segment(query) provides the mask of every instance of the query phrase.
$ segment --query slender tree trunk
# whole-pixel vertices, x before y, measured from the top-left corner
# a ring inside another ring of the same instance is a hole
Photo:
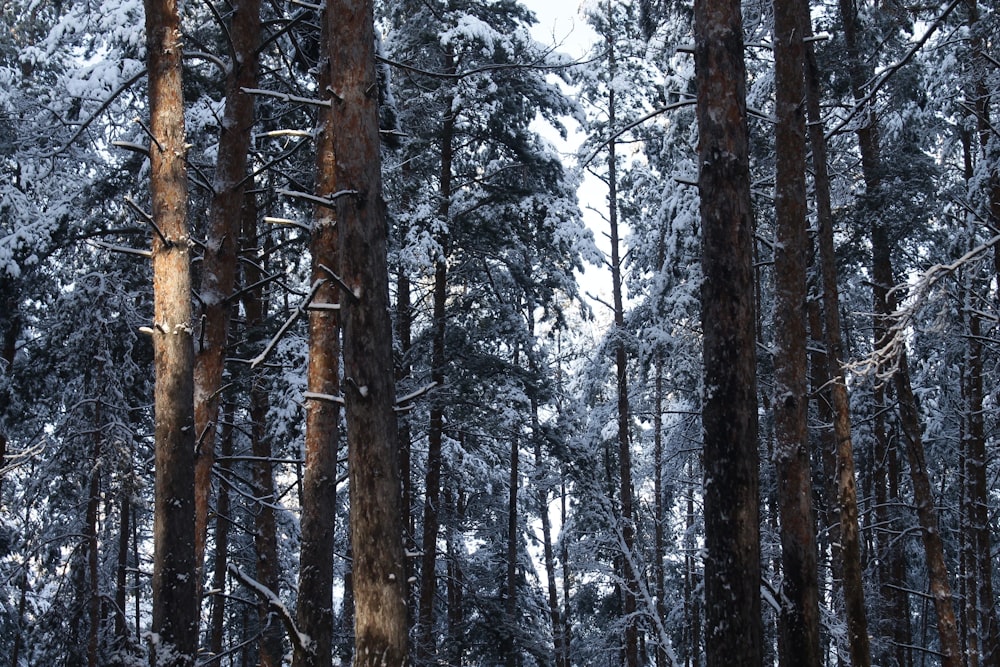
[[[453,489],[449,487],[444,490],[443,504],[450,509],[450,519],[446,526],[446,566],[447,580],[446,588],[447,610],[447,635],[448,639],[445,654],[446,665],[462,665],[466,649],[464,596],[466,584],[461,560],[462,544],[462,528],[465,522],[466,495],[459,486]]]
[[[632,473],[629,427],[631,419],[628,393],[627,356],[625,346],[624,313],[618,213],[617,174],[617,154],[615,140],[608,143],[608,212],[614,318],[615,326],[614,337],[617,395],[617,440],[618,448],[620,517],[623,546],[621,573],[622,581],[622,615],[625,623],[624,646],[625,667],[638,667],[638,620],[636,595],[638,587],[634,570],[629,564],[635,557],[635,534],[633,508]],[[614,40],[619,37],[609,29],[607,39],[610,72],[613,79],[616,71]],[[616,90],[609,86],[608,95],[609,127],[616,128]]]
[[[664,464],[664,452],[662,414],[664,398],[663,381],[663,359],[657,359],[654,383],[654,491],[654,561],[653,565],[657,616],[664,621],[667,617],[665,574],[664,570],[665,548],[666,505],[663,486]],[[657,643],[655,657],[656,667],[671,667],[666,646]]]
[[[330,274],[339,270],[338,220],[331,206],[317,205],[314,210],[311,237],[312,271],[313,286],[318,285],[309,314],[309,359],[307,385],[311,397],[306,408],[305,466],[302,490],[301,540],[297,616],[298,628],[312,639],[311,651],[296,645],[293,660],[293,667],[328,667],[332,659],[333,611],[334,527],[336,499],[337,457],[339,437],[339,407],[331,398],[340,395],[340,332],[337,305],[339,298],[338,289]],[[316,171],[316,195],[327,198],[337,192],[339,184],[336,171],[335,133],[340,130],[328,108],[321,108],[318,120]],[[318,76],[320,90],[332,92],[329,98],[332,103],[334,67],[327,56],[320,60]],[[332,25],[338,21],[335,10],[327,4],[324,15],[322,45],[333,39]]]
[[[703,284],[701,292],[705,391],[702,412],[704,439],[705,589],[706,605],[706,658],[708,667],[758,666],[762,664],[759,521],[759,460],[757,434],[755,331],[756,311],[752,262],[752,236],[742,20],[739,0],[696,0],[694,7],[695,60],[699,133],[699,190],[701,203]]]
[[[518,630],[517,575],[518,509],[518,495],[520,479],[519,461],[520,439],[516,435],[511,439],[508,478],[508,502],[506,540],[506,575],[501,596],[504,602],[505,627],[503,631],[503,645],[500,650],[504,656],[507,667],[516,667],[519,663],[519,649],[517,639]],[[515,355],[515,367],[518,362]]]
[[[812,151],[818,227],[818,244],[822,279],[824,334],[829,377],[833,379],[830,389],[833,411],[833,432],[836,448],[837,472],[836,476],[837,504],[839,511],[838,549],[841,560],[840,569],[848,629],[848,643],[852,667],[871,667],[871,653],[865,604],[852,433],[849,398],[843,368],[844,353],[841,330],[839,292],[833,234],[833,222],[826,142],[822,123],[820,77],[813,46],[810,40],[806,45],[806,92],[809,138]],[[811,19],[806,15],[803,19],[803,35],[812,36]]]
[[[806,288],[806,265],[810,254],[806,223],[807,208],[805,175],[806,153],[805,111],[803,107],[805,57],[802,27],[807,4],[802,0],[774,0],[774,43],[776,107],[777,120],[775,140],[776,164],[775,191],[776,238],[775,251],[775,399],[775,458],[781,526],[782,566],[782,627],[784,634],[781,663],[788,666],[820,667],[817,562],[807,421]]]
[[[329,3],[331,88],[337,93],[332,104],[337,183],[347,194],[337,199],[342,278],[349,291],[343,302],[345,409],[348,437],[353,588],[355,599],[355,644],[354,663],[356,667],[401,666],[408,664],[406,592],[398,455],[387,260],[387,219],[381,184],[375,62],[373,5],[371,0],[333,0]]]
[[[86,513],[86,531],[87,539],[86,546],[89,587],[88,608],[89,625],[87,651],[88,667],[96,667],[98,659],[101,618],[101,601],[99,581],[98,519],[101,497],[102,442],[101,405],[99,398],[95,403],[94,411],[93,458],[90,473],[88,499]]]
[[[251,130],[254,120],[254,97],[242,90],[256,87],[257,49],[260,39],[260,0],[235,0],[232,4],[232,16],[229,32],[232,48],[226,82],[226,102],[222,120],[213,194],[209,210],[208,235],[202,262],[199,300],[203,305],[195,359],[195,425],[198,441],[195,475],[196,541],[196,565],[200,574],[203,568],[208,521],[209,498],[211,487],[220,393],[229,327],[231,298],[235,283],[241,214],[243,204]],[[198,574],[199,599],[203,578]]]
[[[897,398],[919,522],[921,526],[931,590],[937,614],[941,658],[943,667],[957,667],[961,661],[957,624],[932,488],[926,468],[921,423],[911,386],[906,351],[900,348],[892,376]],[[875,312],[876,317],[887,323],[896,308],[895,299],[888,290],[895,284],[887,229],[876,211],[872,218],[871,241],[872,245]],[[876,120],[869,114],[867,125],[858,131],[867,198],[874,207],[881,187]],[[855,100],[860,104],[863,99],[864,72],[857,40],[858,32],[855,10],[846,0],[840,0],[848,57],[851,64],[851,81]]]
[[[228,485],[224,482],[219,485],[219,491],[216,502],[215,521],[215,547],[213,577],[211,586],[214,593],[209,624],[209,652],[211,656],[220,656],[223,651],[225,632],[225,618],[226,598],[225,591],[227,575],[230,528],[232,524],[230,515],[231,511]],[[234,414],[234,407],[231,403],[226,405],[220,437],[220,449],[223,459],[219,466],[222,479],[228,481],[231,468],[231,458],[233,454]]]
[[[194,663],[198,633],[196,582],[194,509],[194,412],[193,351],[191,331],[191,292],[182,76],[182,49],[180,23],[175,0],[145,0],[151,144],[150,151],[150,187],[153,223],[156,227],[152,244],[154,303],[153,339],[155,375],[154,409],[155,417],[155,478],[153,604],[151,662],[155,667],[188,667]]]
[[[978,632],[982,646],[981,660],[984,667],[1000,667],[1000,620],[997,613],[997,602],[994,596],[992,580],[993,572],[992,540],[990,531],[987,477],[987,456],[984,439],[973,436],[968,461],[969,483],[971,487],[970,506],[974,539],[977,551],[975,576],[979,579],[979,598],[977,614],[980,625]],[[984,77],[981,73],[974,82],[974,105],[979,146],[979,158],[988,168],[988,178],[986,182],[990,226],[994,231],[1000,226],[1000,168],[997,164],[994,136],[996,129],[991,117],[991,96]],[[987,61],[977,0],[966,0],[967,18],[970,37],[970,46],[978,64],[976,72],[987,72],[992,66]],[[982,347],[976,338],[970,338],[970,346],[977,340],[978,352],[970,347],[971,357],[982,365]],[[1000,247],[994,247],[994,271],[1000,282]],[[970,405],[970,413],[979,422],[976,427],[981,427],[982,414]],[[978,395],[982,398],[981,379],[980,375]],[[973,312],[977,330],[980,323]]]
[[[123,477],[119,491],[119,523],[118,546],[116,567],[115,606],[115,638],[116,648],[120,651],[124,651],[127,645],[129,633],[125,611],[127,600],[127,585],[128,555],[130,532],[130,523],[132,508],[131,498],[134,490],[130,475],[134,459],[130,456],[127,461],[127,472]]]
[[[435,619],[434,605],[437,589],[436,566],[438,532],[440,527],[441,453],[444,424],[444,399],[440,392],[445,382],[446,348],[447,256],[449,249],[449,234],[447,228],[449,224],[455,120],[452,96],[447,96],[443,107],[446,111],[441,130],[441,160],[439,182],[439,217],[446,229],[439,237],[441,256],[436,259],[433,292],[433,328],[431,368],[431,380],[436,388],[430,410],[422,535],[421,583],[418,605],[418,622],[417,660],[422,666],[432,660],[437,651],[434,628]],[[446,56],[446,71],[453,72],[455,68],[454,57]]]

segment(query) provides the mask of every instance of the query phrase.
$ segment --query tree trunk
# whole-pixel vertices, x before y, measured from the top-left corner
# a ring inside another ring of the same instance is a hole
[[[449,224],[455,118],[452,96],[447,96],[444,103],[446,110],[441,132],[441,159],[438,195],[440,199],[438,215],[446,230],[438,238],[442,255],[436,259],[433,293],[433,328],[431,368],[431,380],[436,387],[430,410],[422,538],[421,583],[418,605],[418,621],[417,660],[420,665],[430,663],[437,651],[434,628],[434,601],[437,589],[436,569],[437,543],[439,528],[442,459],[441,455],[444,421],[444,399],[441,393],[445,380],[446,350],[447,257],[449,246],[449,234],[447,228]],[[453,73],[455,66],[454,57],[448,56],[446,60],[446,70]]]
[[[214,593],[209,624],[209,652],[211,656],[220,656],[223,651],[225,632],[224,632],[226,600],[225,589],[227,576],[230,529],[231,525],[229,487],[224,481],[220,485],[216,502],[215,531],[215,548],[212,587]],[[220,467],[222,479],[228,480],[231,467],[230,458],[233,454],[234,408],[233,404],[228,404],[224,411],[224,419],[221,431],[221,443],[220,450],[223,457]]]
[[[334,529],[336,501],[337,455],[339,436],[339,406],[331,398],[340,395],[340,330],[336,305],[339,299],[338,289],[328,272],[337,272],[339,267],[338,220],[331,206],[317,205],[314,210],[311,236],[312,276],[313,286],[318,285],[309,314],[309,359],[307,383],[310,394],[306,410],[305,465],[302,487],[301,541],[297,615],[298,628],[312,639],[311,651],[297,645],[293,657],[293,667],[328,667],[332,661],[333,609]],[[335,135],[339,128],[330,109],[322,107],[318,119],[316,170],[316,195],[327,198],[337,192],[339,183],[336,171]],[[318,67],[319,90],[332,93],[334,70],[329,58],[322,58]],[[332,24],[340,19],[328,4],[323,21],[323,45],[333,39]]]
[[[209,498],[211,487],[220,393],[229,327],[231,298],[235,283],[241,214],[244,198],[251,130],[254,120],[254,97],[241,89],[256,88],[257,50],[260,39],[260,0],[235,0],[232,4],[232,18],[229,30],[232,48],[226,82],[226,102],[222,120],[212,200],[209,209],[208,234],[202,262],[199,300],[203,305],[194,366],[195,388],[195,426],[198,439],[198,451],[195,464],[196,557],[199,609],[208,521]]]
[[[156,228],[152,244],[154,303],[153,341],[155,374],[154,410],[155,416],[155,478],[153,602],[151,664],[157,667],[186,667],[194,664],[198,633],[196,590],[194,504],[194,414],[193,349],[191,331],[191,291],[182,77],[182,49],[180,23],[175,0],[145,0],[150,116],[150,188],[153,224]]]
[[[931,590],[937,615],[942,667],[957,667],[961,662],[961,652],[950,585],[933,493],[926,467],[920,418],[911,386],[905,347],[901,346],[891,374],[899,405],[900,419],[905,442],[918,518],[921,528]],[[875,316],[888,331],[889,321],[896,309],[895,299],[889,291],[895,283],[888,232],[877,211],[872,216],[871,238],[873,261],[874,304]],[[867,123],[858,132],[868,204],[876,207],[881,185],[877,127],[873,113],[869,113]],[[851,83],[856,103],[862,103],[865,74],[857,41],[858,33],[855,10],[847,0],[841,0],[841,12],[844,25],[847,54],[851,67]],[[880,351],[889,339],[881,335],[878,342]]]
[[[759,460],[757,434],[755,333],[756,310],[752,264],[752,238],[742,22],[739,0],[696,0],[694,8],[695,59],[699,137],[699,189],[701,204],[703,282],[701,291],[705,393],[702,411],[704,439],[704,475],[706,638],[707,667],[758,666],[762,664],[759,521]]]
[[[806,45],[806,92],[809,138],[812,151],[817,215],[819,260],[822,279],[824,338],[828,375],[833,380],[829,389],[833,408],[833,433],[835,442],[837,467],[836,482],[839,517],[838,540],[846,618],[848,627],[848,643],[852,667],[871,667],[871,653],[865,604],[852,433],[849,398],[843,368],[844,353],[841,332],[839,293],[833,232],[833,222],[826,142],[822,123],[820,77],[813,46],[810,40]],[[812,35],[811,18],[803,16],[803,33],[807,38]]]
[[[328,6],[331,82],[335,96],[332,107],[337,183],[346,194],[337,198],[342,280],[349,291],[343,302],[345,409],[348,438],[353,587],[355,599],[355,667],[402,666],[408,663],[406,592],[395,409],[395,394],[388,290],[386,209],[382,194],[374,45],[375,41],[372,0],[333,0]]]
[[[126,464],[128,472],[123,477],[119,491],[119,527],[116,569],[115,604],[115,646],[120,651],[124,651],[126,647],[129,633],[125,611],[127,600],[128,551],[130,534],[130,523],[132,508],[131,500],[134,489],[130,474],[135,457],[129,456]],[[132,441],[129,447],[135,447]]]
[[[102,442],[101,403],[99,397],[94,404],[93,443],[93,458],[90,472],[88,500],[86,511],[86,529],[87,577],[89,581],[88,614],[89,627],[88,632],[87,657],[88,667],[96,667],[98,658],[101,618],[101,601],[99,581],[99,560],[98,519],[101,497]]]
[[[620,522],[623,553],[621,558],[622,596],[622,617],[625,623],[624,646],[625,667],[638,667],[638,621],[636,596],[638,588],[636,574],[630,564],[635,560],[635,531],[633,510],[632,473],[629,426],[631,419],[628,393],[627,360],[624,337],[623,283],[621,265],[618,211],[616,142],[612,140],[608,145],[607,163],[609,240],[611,255],[612,292],[615,328],[613,332],[617,391],[617,442],[618,446]],[[616,90],[612,85],[608,90],[608,124],[613,130],[616,126]],[[614,40],[618,37],[610,29],[606,39],[609,58],[609,72],[613,79],[616,71]]]
[[[819,617],[816,542],[813,512],[807,419],[806,290],[806,265],[810,254],[806,223],[807,208],[805,175],[806,155],[804,99],[804,45],[802,27],[807,6],[804,0],[774,0],[774,42],[776,110],[777,120],[775,139],[776,164],[775,191],[776,238],[774,271],[775,279],[775,458],[781,526],[782,568],[782,666],[820,667]]]

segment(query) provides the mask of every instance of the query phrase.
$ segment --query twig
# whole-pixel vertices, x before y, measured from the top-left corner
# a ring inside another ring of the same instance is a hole
[[[234,563],[230,563],[228,567],[229,573],[264,600],[270,608],[276,611],[285,626],[291,640],[299,650],[312,655],[315,650],[315,642],[306,634],[299,630],[287,606],[280,600],[276,594],[263,584],[244,574]]]
[[[151,251],[147,250],[111,244],[97,240],[91,242],[98,247],[115,252],[148,258],[151,258],[152,254]]]
[[[251,368],[255,368],[262,363],[265,359],[273,350],[282,337],[299,318],[304,315],[309,304],[315,296],[319,289],[325,281],[323,280],[318,280],[314,282],[310,291],[302,304],[295,309],[273,338],[269,342],[263,351],[256,357],[250,361]]]
[[[77,130],[64,145],[54,151],[49,157],[54,157],[60,154],[69,148],[87,129],[112,103],[116,99],[124,92],[133,85],[147,73],[147,69],[143,68],[126,80],[100,105],[96,111],[81,124]]]

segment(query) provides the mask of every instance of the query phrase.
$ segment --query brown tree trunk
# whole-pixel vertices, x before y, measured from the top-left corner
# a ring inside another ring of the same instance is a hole
[[[431,380],[436,388],[430,409],[422,534],[421,584],[418,605],[418,619],[417,660],[420,665],[427,664],[437,652],[434,628],[434,601],[437,590],[436,566],[438,533],[440,528],[441,458],[445,408],[444,399],[440,393],[445,381],[446,349],[447,256],[449,248],[449,235],[446,230],[438,239],[442,256],[436,259],[433,292],[433,331],[431,361]],[[445,227],[449,224],[455,120],[452,96],[446,96],[444,104],[446,111],[441,130],[441,159],[438,195],[440,199],[438,215]],[[454,58],[449,55],[446,59],[446,70],[454,73],[455,65]]]
[[[195,465],[196,566],[198,570],[198,594],[200,599],[208,521],[209,498],[211,487],[220,393],[230,316],[231,298],[235,283],[241,214],[244,198],[251,130],[254,120],[254,98],[241,89],[256,87],[257,49],[260,39],[260,0],[235,0],[232,4],[232,16],[229,32],[232,48],[226,82],[226,102],[222,120],[212,200],[209,209],[208,233],[201,268],[199,300],[203,305],[195,355],[195,427],[198,439],[198,450]]]
[[[518,506],[518,495],[520,476],[519,467],[520,438],[516,435],[511,439],[508,476],[508,498],[505,559],[506,563],[506,572],[501,597],[504,601],[504,615],[503,644],[500,649],[507,667],[517,667],[520,662],[520,656],[517,638],[518,631],[517,578]],[[514,365],[518,363],[515,356]]]
[[[759,460],[757,434],[755,333],[756,311],[752,265],[752,221],[750,194],[742,20],[739,0],[696,0],[694,7],[695,60],[699,133],[699,189],[701,205],[703,282],[701,291],[705,393],[702,411],[704,442],[704,469],[706,656],[708,667],[758,666],[762,664],[759,521]]]
[[[333,399],[340,394],[340,334],[338,310],[339,291],[329,272],[339,271],[339,249],[338,220],[332,206],[317,205],[314,210],[311,235],[312,279],[314,287],[318,284],[309,313],[309,355],[307,384],[310,395],[306,409],[305,466],[302,484],[301,540],[297,614],[298,627],[312,640],[311,650],[296,645],[293,656],[293,667],[328,667],[332,659],[333,611],[334,525],[336,501],[337,455],[339,439],[339,406]],[[315,195],[328,198],[337,192],[339,182],[336,171],[335,134],[339,129],[329,108],[321,108],[318,119]],[[328,57],[323,57],[318,67],[319,90],[330,93],[329,101],[333,103],[333,78],[335,71]],[[328,4],[324,14],[321,43],[326,44],[333,40],[333,26],[340,19]]]
[[[609,239],[611,255],[612,292],[615,329],[613,333],[616,370],[617,402],[617,442],[618,446],[620,522],[623,553],[621,557],[622,597],[621,615],[625,622],[624,647],[625,667],[638,667],[638,650],[637,579],[633,568],[635,533],[633,508],[632,471],[629,425],[631,421],[628,391],[627,360],[624,338],[624,315],[618,211],[616,142],[612,140],[608,145],[607,165]],[[616,90],[609,86],[608,95],[608,123],[611,128],[616,127]],[[607,45],[609,57],[609,70],[613,79],[616,71],[614,40],[619,37],[608,30]]]
[[[993,593],[992,577],[993,573],[992,542],[989,520],[987,473],[987,454],[981,432],[969,433],[970,441],[967,463],[971,528],[976,551],[974,576],[979,580],[977,615],[980,626],[978,632],[982,648],[981,659],[983,667],[1000,667],[1000,620],[997,613],[997,603]],[[989,166],[986,184],[990,227],[995,231],[1000,225],[1000,168],[997,164],[995,153],[990,151],[991,139],[996,130],[991,117],[991,95],[983,75],[979,74],[973,84],[977,135],[979,139],[979,160]],[[970,37],[970,46],[978,64],[977,72],[987,72],[992,65],[987,63],[977,0],[966,0],[967,18]],[[970,337],[970,361],[977,361],[981,371],[983,350],[977,334]],[[970,405],[970,419],[975,420],[976,429],[983,429],[981,411]],[[1000,281],[1000,246],[994,246],[994,273]],[[982,378],[974,375],[971,380],[978,383],[978,399],[982,399]],[[969,313],[977,331],[980,324],[974,310]],[[970,386],[975,393],[977,386]],[[969,593],[975,595],[975,587]]]
[[[818,226],[818,245],[823,297],[824,339],[829,377],[834,379],[829,388],[833,409],[833,433],[835,442],[837,467],[836,482],[839,517],[838,537],[841,575],[848,629],[848,644],[852,667],[870,667],[871,655],[865,604],[852,433],[849,398],[843,368],[844,353],[841,332],[839,292],[833,234],[833,221],[826,144],[822,122],[820,75],[811,41],[806,43],[806,93],[809,135],[813,158],[814,181]],[[811,19],[806,15],[803,19],[803,35],[812,35]]]
[[[89,626],[88,633],[87,656],[88,667],[96,667],[98,658],[101,617],[101,600],[99,582],[98,519],[101,497],[102,442],[101,409],[100,398],[95,401],[93,432],[94,443],[92,466],[90,472],[88,499],[86,513],[86,546],[88,578],[89,582],[88,613]]]
[[[194,664],[198,633],[196,583],[194,505],[194,414],[193,349],[191,331],[191,291],[182,76],[182,49],[180,25],[176,0],[145,0],[151,144],[150,149],[150,191],[152,203],[152,223],[156,228],[152,244],[154,304],[153,340],[155,375],[154,407],[155,419],[155,477],[153,603],[151,662],[155,667],[186,667]]]
[[[229,538],[231,523],[229,489],[225,481],[220,484],[216,502],[215,521],[215,548],[212,587],[214,592],[209,623],[209,652],[211,656],[219,656],[223,653],[226,599],[225,590],[228,564]],[[234,416],[234,406],[230,403],[224,408],[224,418],[220,436],[220,449],[223,459],[220,463],[222,480],[228,480],[233,452]]]
[[[912,391],[905,348],[901,348],[891,374],[897,398],[919,522],[921,526],[931,590],[937,614],[941,658],[943,667],[957,667],[961,662],[961,653],[951,589],[933,494],[926,468],[920,418]],[[871,237],[873,260],[875,315],[885,327],[896,308],[895,300],[889,291],[895,283],[887,229],[876,211],[872,217]],[[877,127],[874,115],[869,112],[865,126],[858,131],[866,193],[870,205],[875,206],[881,186]],[[851,66],[851,82],[855,100],[862,103],[865,73],[860,54],[855,9],[847,0],[841,0],[841,12],[844,25],[847,53]],[[879,348],[883,347],[886,336],[880,336]]]
[[[387,221],[381,183],[372,0],[333,0],[329,4],[331,89],[336,92],[332,107],[337,183],[346,194],[337,198],[342,278],[348,291],[343,300],[345,402],[350,480],[350,519],[353,554],[352,572],[355,601],[355,667],[400,666],[408,664],[406,593],[396,420],[394,411],[395,397],[387,261]]]
[[[802,101],[804,97],[804,45],[802,29],[807,4],[802,0],[774,0],[774,42],[776,110],[777,120],[775,139],[776,164],[775,191],[776,238],[774,271],[775,281],[775,456],[782,545],[782,621],[781,664],[789,666],[820,667],[819,618],[816,542],[813,512],[807,419],[806,290],[806,267],[809,255],[809,243],[806,225],[807,208],[805,174],[806,157],[805,116]]]
[[[275,500],[271,444],[266,432],[266,419],[269,408],[268,396],[262,375],[255,372],[251,379],[249,416],[250,420],[251,449],[253,456],[253,476],[254,496],[260,505],[255,509],[255,523],[254,540],[256,560],[256,579],[275,594],[279,593],[280,572],[275,517]],[[259,619],[263,635],[260,644],[259,667],[280,667],[284,651],[284,629],[278,621],[267,622],[271,611],[268,605],[261,603],[259,607]],[[243,291],[242,297],[247,331],[261,328],[266,315],[260,287]],[[255,237],[257,208],[254,196],[245,197],[241,218],[243,222],[243,238]],[[246,285],[259,285],[263,277],[257,262],[247,262],[245,266]]]

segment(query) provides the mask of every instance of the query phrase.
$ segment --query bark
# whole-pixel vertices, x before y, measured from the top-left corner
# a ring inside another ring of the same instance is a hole
[[[501,597],[504,601],[505,626],[501,634],[503,643],[500,650],[505,659],[506,667],[516,667],[520,663],[517,636],[518,632],[517,575],[518,507],[518,494],[520,477],[519,466],[520,439],[515,435],[510,444],[510,452],[508,476],[508,505],[506,535],[506,574]],[[518,363],[515,355],[514,365]]]
[[[444,503],[452,511],[452,520],[448,522],[446,529],[447,567],[447,584],[446,588],[447,606],[447,635],[449,639],[445,657],[448,665],[462,665],[466,650],[465,627],[464,593],[466,585],[464,574],[461,565],[460,555],[463,549],[462,540],[462,527],[465,523],[466,501],[465,493],[460,487],[455,489],[447,488],[444,493]]]
[[[844,352],[841,331],[839,291],[833,233],[833,221],[826,141],[822,122],[820,76],[812,41],[806,43],[806,93],[809,137],[813,160],[814,182],[818,228],[818,245],[823,297],[824,341],[826,350],[827,374],[832,380],[830,394],[833,410],[833,433],[836,450],[836,482],[839,519],[838,541],[844,606],[847,623],[849,652],[852,667],[870,667],[871,654],[865,603],[852,432],[849,397],[843,367]],[[812,35],[811,19],[803,17],[803,35]]]
[[[306,406],[305,465],[302,484],[301,540],[297,616],[298,628],[312,640],[310,650],[296,645],[293,657],[293,667],[328,667],[332,659],[333,623],[334,521],[336,502],[337,454],[339,438],[339,408],[336,402],[312,397]],[[338,310],[312,308],[309,313],[309,356],[307,386],[312,395],[338,396],[340,392],[340,326]],[[338,289],[326,269],[335,273],[339,270],[339,247],[338,220],[333,209],[320,205],[314,208],[311,236],[312,282],[319,285],[312,304],[336,305],[339,299]],[[339,183],[336,171],[335,134],[339,127],[326,107],[320,109],[318,123],[316,169],[316,196],[327,197],[337,192]],[[327,57],[319,65],[319,90],[332,92],[333,66]],[[334,38],[331,25],[337,12],[327,5],[323,26],[322,44]]]
[[[455,119],[452,96],[446,96],[444,104],[446,111],[441,130],[441,159],[438,195],[440,199],[438,215],[447,230],[438,237],[442,255],[436,259],[433,294],[433,325],[431,381],[437,387],[430,411],[422,536],[421,584],[418,611],[419,634],[417,644],[417,660],[420,665],[431,661],[437,650],[434,631],[434,600],[437,592],[436,575],[437,538],[440,526],[441,456],[444,420],[444,397],[439,393],[445,381],[446,349],[447,256],[449,248],[447,227],[449,223]],[[455,60],[449,55],[446,59],[446,71],[455,72]]]
[[[763,656],[760,595],[759,494],[759,460],[757,434],[755,333],[756,310],[752,264],[752,221],[750,199],[742,19],[739,0],[696,0],[694,8],[695,59],[699,137],[699,189],[701,205],[703,283],[701,291],[705,390],[702,412],[704,443],[704,475],[706,638],[707,667],[761,666]]]
[[[614,347],[616,370],[617,404],[617,440],[618,448],[620,520],[624,553],[621,558],[622,596],[622,617],[625,623],[624,646],[625,666],[637,667],[639,662],[637,599],[638,586],[634,570],[628,563],[634,559],[635,533],[633,510],[632,473],[629,425],[631,421],[628,390],[627,359],[625,344],[624,314],[618,213],[616,141],[608,143],[608,213],[614,319]],[[616,70],[614,43],[617,36],[610,29],[606,38],[609,57],[609,70],[613,80]],[[608,95],[609,127],[616,128],[616,90],[609,86]]]
[[[806,6],[802,0],[774,0],[774,41],[776,109],[777,121],[775,139],[776,164],[775,193],[776,236],[774,273],[775,277],[775,458],[781,526],[782,568],[782,621],[781,664],[818,667],[820,663],[818,585],[815,527],[813,515],[807,420],[806,289],[806,265],[810,254],[806,223],[807,208],[805,175],[806,151],[804,96],[804,45],[802,27]]]
[[[208,232],[202,263],[199,295],[203,308],[195,358],[195,426],[198,439],[198,451],[195,465],[196,563],[199,574],[203,569],[216,438],[220,388],[222,380],[233,290],[235,283],[241,214],[247,173],[247,159],[254,116],[254,98],[240,89],[256,87],[257,49],[260,39],[260,0],[235,0],[232,4],[232,16],[229,32],[232,48],[226,82],[226,103],[221,126],[213,194],[209,209]],[[199,599],[203,576],[198,575]]]
[[[230,529],[231,525],[229,487],[225,482],[220,485],[216,502],[214,539],[215,545],[213,576],[211,587],[214,593],[209,624],[209,652],[211,656],[218,656],[222,654],[225,636],[224,631],[226,600],[225,589],[227,576]],[[221,431],[221,443],[220,450],[224,460],[219,465],[222,479],[228,481],[231,468],[230,458],[233,454],[234,416],[234,406],[230,404],[225,407],[225,416]]]
[[[183,98],[182,89],[182,43],[176,0],[145,0],[151,144],[150,151],[150,189],[153,223],[156,227],[152,244],[154,307],[153,337],[155,377],[154,405],[155,423],[155,473],[153,597],[151,664],[157,667],[184,667],[194,664],[198,630],[196,582],[194,507],[194,415],[193,348],[191,332],[191,292]]]
[[[890,372],[897,399],[919,523],[921,527],[931,593],[937,614],[942,667],[957,667],[961,662],[961,653],[951,589],[932,489],[926,467],[920,418],[911,385],[906,350],[901,349]],[[878,209],[877,200],[881,190],[880,166],[877,127],[873,112],[868,113],[868,122],[858,132],[868,204],[876,210],[870,211],[872,253],[873,257],[874,309],[879,326],[886,327],[896,307],[895,299],[889,291],[895,282],[888,231]],[[858,28],[854,7],[846,0],[841,0],[840,6],[844,26],[852,89],[856,101],[861,104],[865,74],[858,45]],[[879,348],[883,347],[886,338],[883,334],[879,339]]]
[[[981,660],[984,667],[1000,667],[1000,626],[993,589],[992,541],[989,520],[987,473],[987,454],[982,436],[983,422],[981,403],[983,397],[981,369],[983,349],[978,337],[979,319],[974,310],[970,310],[970,328],[975,327],[977,334],[970,331],[969,350],[971,379],[970,398],[980,403],[980,407],[970,404],[970,439],[967,463],[972,540],[975,544],[976,554],[973,565],[979,586],[976,614],[980,625],[978,632],[982,647]],[[970,46],[976,61],[978,75],[973,83],[976,126],[979,143],[979,160],[989,167],[986,182],[989,217],[988,221],[993,231],[1000,227],[1000,172],[995,155],[989,150],[991,134],[996,131],[991,116],[991,98],[983,72],[988,72],[993,65],[987,61],[977,0],[966,0],[967,20],[970,31]],[[994,247],[994,272],[1000,282],[1000,247]],[[969,593],[975,594],[975,587]]]
[[[663,377],[663,362],[659,359],[656,363],[654,386],[654,465],[653,469],[654,479],[654,577],[656,605],[656,613],[660,619],[667,619],[665,575],[664,569],[665,547],[666,506],[663,486],[664,464],[662,411],[664,400]],[[655,658],[656,667],[668,667],[670,664],[667,647],[657,643]],[[663,266],[661,245],[661,260],[658,264]]]
[[[353,555],[352,571],[355,602],[355,667],[398,666],[408,664],[406,590],[396,424],[391,322],[389,314],[386,211],[382,193],[374,43],[373,5],[371,0],[336,0],[329,4],[331,89],[336,92],[332,107],[337,183],[347,194],[337,199],[342,279],[349,292],[343,303],[345,400],[350,484],[350,520]]]
[[[124,478],[119,493],[119,523],[118,546],[116,566],[115,605],[115,636],[116,648],[124,650],[129,635],[125,610],[127,602],[127,588],[128,554],[132,506],[131,501],[133,486],[129,478]],[[129,456],[128,463],[132,464],[133,458]]]
[[[86,514],[86,546],[89,587],[88,609],[89,623],[87,654],[88,667],[97,667],[101,618],[101,600],[99,582],[98,519],[101,496],[101,463],[102,451],[101,406],[99,398],[95,404],[94,425],[94,441],[93,458],[89,482],[89,490]]]

